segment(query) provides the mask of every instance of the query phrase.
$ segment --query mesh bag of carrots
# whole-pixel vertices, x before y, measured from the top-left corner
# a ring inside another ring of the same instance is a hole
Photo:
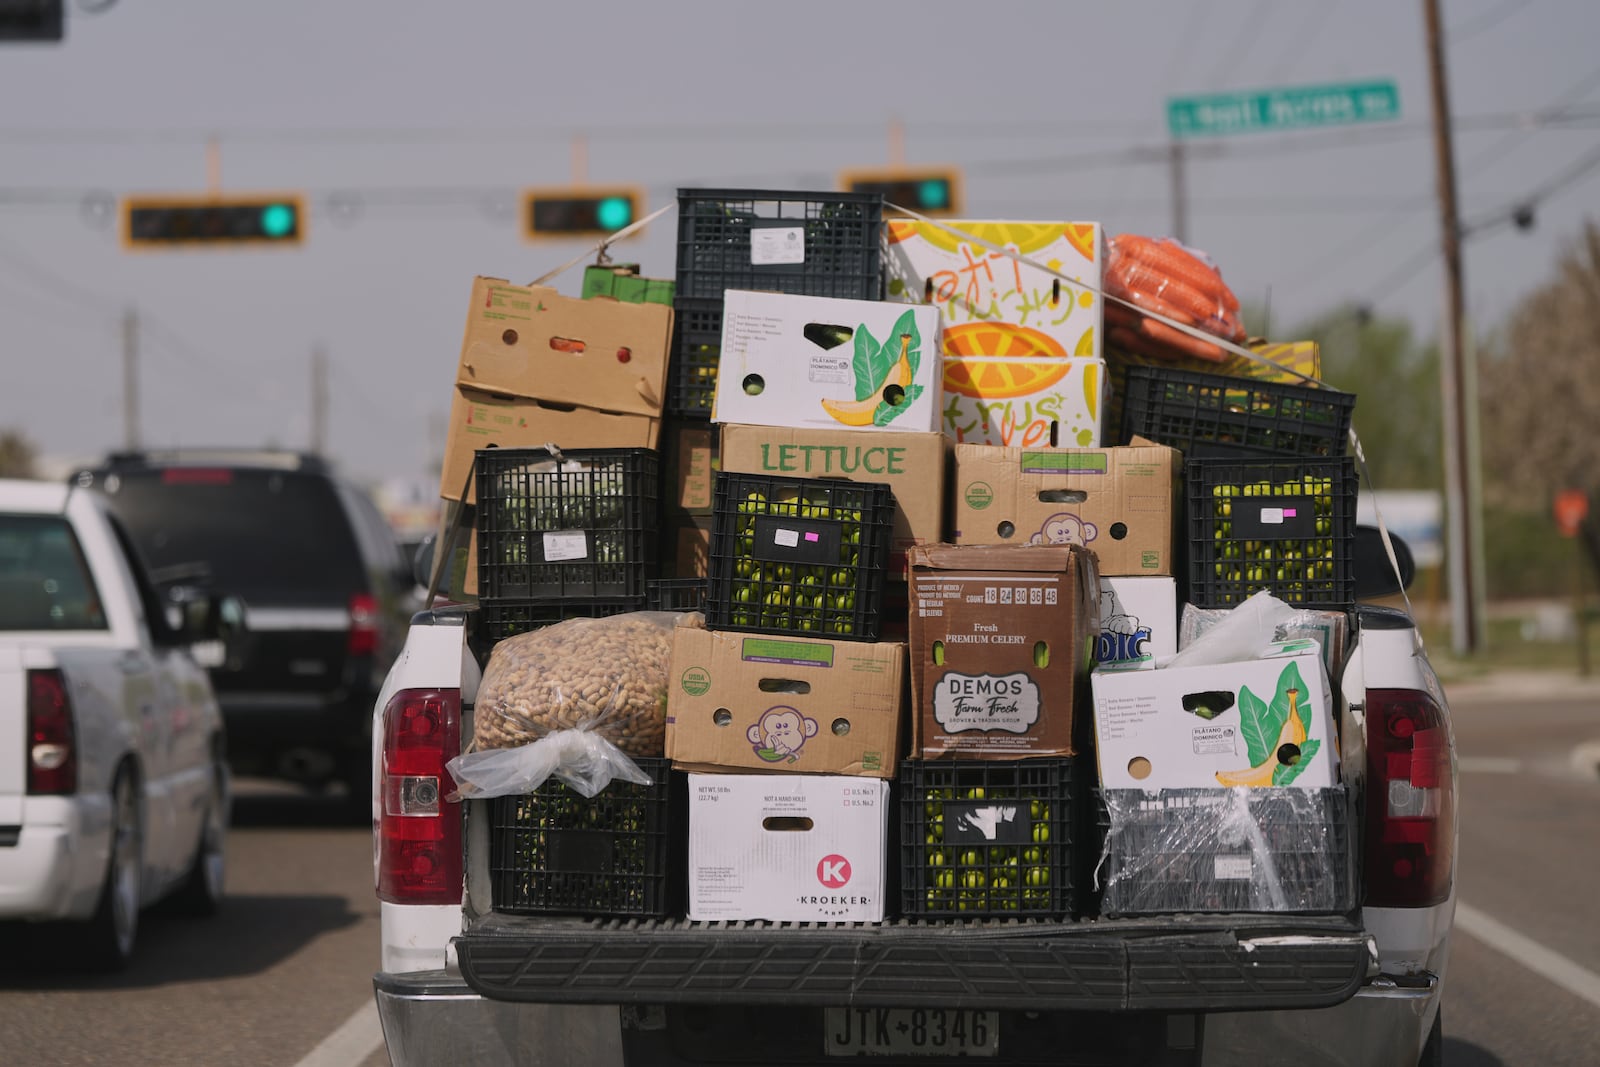
[[[1237,344],[1247,336],[1239,315],[1239,301],[1222,279],[1219,270],[1206,256],[1171,239],[1122,234],[1109,240],[1104,284],[1106,293],[1132,304],[1131,308],[1114,300],[1105,302],[1108,342],[1133,353],[1156,359],[1196,358],[1210,362],[1224,362],[1228,354],[1224,349],[1172,327],[1144,313],[1148,310]]]

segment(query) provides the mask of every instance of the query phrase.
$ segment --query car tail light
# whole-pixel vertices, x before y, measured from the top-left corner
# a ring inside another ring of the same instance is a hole
[[[1427,907],[1447,900],[1452,886],[1455,815],[1449,734],[1445,712],[1429,693],[1409,690],[1367,690],[1367,730],[1366,905],[1376,907]]]
[[[62,672],[52,669],[27,671],[27,724],[29,744],[27,771],[27,793],[37,795],[71,794],[76,791],[77,761],[71,706]]]
[[[463,871],[461,803],[444,799],[455,788],[445,765],[460,752],[460,690],[407,690],[397,693],[384,708],[380,786],[378,897],[385,902],[401,904],[459,904],[462,896]]]
[[[358,593],[352,595],[349,602],[350,623],[348,632],[347,651],[350,656],[362,656],[374,654],[378,645],[378,629],[379,607],[376,598],[370,594]]]

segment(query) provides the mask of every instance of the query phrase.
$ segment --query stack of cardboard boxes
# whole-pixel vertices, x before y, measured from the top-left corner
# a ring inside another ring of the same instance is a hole
[[[1064,916],[1092,905],[1084,878],[1098,854],[1090,789],[1219,787],[1215,772],[1245,752],[1235,728],[1190,737],[1192,686],[1238,687],[1153,669],[1178,649],[1179,607],[1193,589],[1191,502],[1183,496],[1184,453],[1153,424],[1107,434],[1111,396],[1098,292],[1105,241],[1096,223],[953,223],[976,243],[923,223],[883,222],[856,199],[785,216],[785,194],[723,192],[680,197],[678,292],[671,311],[662,304],[566,300],[553,291],[478,279],[456,382],[456,409],[441,487],[446,498],[471,500],[470,450],[490,446],[662,448],[661,575],[702,582],[709,629],[679,627],[670,663],[665,754],[688,778],[687,916],[693,920],[878,921],[887,917]],[[1328,696],[1319,649],[1291,645],[1250,666],[1249,689],[1268,702],[1293,688],[1294,721],[1324,729]],[[1335,745],[1304,746],[1298,785],[1329,789],[1338,782]],[[1239,580],[1249,584],[1271,531],[1240,529]],[[1050,271],[1015,262],[989,243],[1047,262]],[[1310,476],[1303,486],[1313,512],[1328,493]],[[1325,538],[1313,519],[1301,546]],[[1301,564],[1302,584],[1321,572]]]

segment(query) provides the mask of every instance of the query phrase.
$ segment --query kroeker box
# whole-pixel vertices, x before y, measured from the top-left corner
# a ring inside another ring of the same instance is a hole
[[[885,917],[889,804],[889,784],[881,779],[836,775],[757,775],[689,773],[688,917],[690,921],[755,920],[791,922],[881,922]]]
[[[943,401],[939,310],[926,306],[730,290],[725,293],[722,336],[712,422],[819,428],[835,431],[939,431]]]
[[[924,758],[1012,759],[1076,753],[1075,719],[1088,705],[1087,677],[1099,586],[1092,554],[1076,545],[953,546],[945,544],[913,548],[911,557],[912,754]]]
[[[1083,544],[1094,551],[1101,575],[1173,576],[1181,453],[1167,446],[1138,440],[1127,446],[1098,449],[1060,448],[1004,448],[967,444],[956,445],[951,480],[953,542],[960,544]]]

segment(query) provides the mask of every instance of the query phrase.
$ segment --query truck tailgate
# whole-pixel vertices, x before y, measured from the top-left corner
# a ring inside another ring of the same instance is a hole
[[[524,1002],[634,1004],[706,1003],[886,1007],[931,1004],[952,1008],[1127,1011],[1220,1011],[1327,1007],[1351,998],[1376,966],[1375,945],[1354,919],[1337,916],[1202,915],[1128,920],[923,922],[846,925],[523,918],[498,915],[481,920],[455,942],[462,975],[485,998]]]

